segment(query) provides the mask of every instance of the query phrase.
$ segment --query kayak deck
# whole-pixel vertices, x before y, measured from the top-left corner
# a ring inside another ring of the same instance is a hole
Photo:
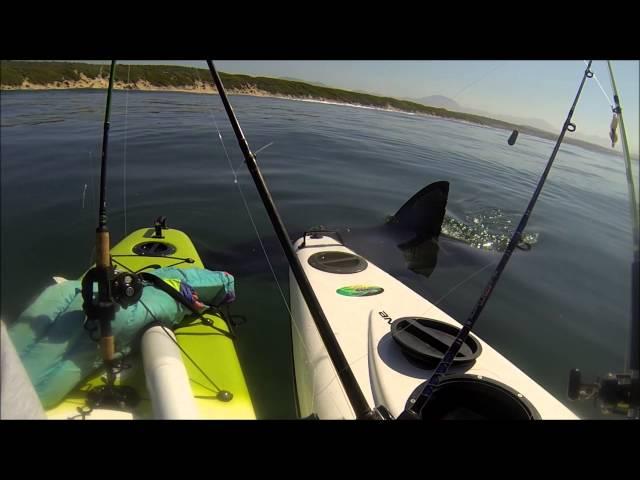
[[[396,417],[404,411],[410,395],[432,375],[433,369],[409,360],[392,337],[391,324],[396,320],[406,318],[429,318],[459,328],[459,322],[366,259],[352,273],[323,271],[315,266],[313,255],[322,252],[326,258],[333,255],[344,267],[348,262],[341,258],[355,253],[333,238],[317,235],[298,240],[295,244],[296,253],[355,377],[370,406],[383,405]],[[319,418],[356,418],[353,410],[295,281],[290,273],[292,319],[295,373],[301,417],[317,414]],[[481,344],[481,354],[471,363],[451,367],[450,375],[464,375],[480,380],[498,382],[511,388],[519,398],[526,398],[543,419],[576,419],[575,415],[564,405],[484,341],[473,334],[473,338]],[[354,259],[352,265],[358,266]]]
[[[200,419],[255,419],[255,413],[233,340],[221,332],[229,333],[230,329],[225,320],[215,314],[204,314],[216,328],[202,324],[199,319],[189,316],[173,331],[180,346],[191,357],[192,361],[182,352],[182,359],[187,372],[198,414]],[[156,237],[154,228],[142,228],[131,233],[110,250],[115,269],[135,271],[151,266],[185,268],[205,268],[195,247],[186,233],[173,229],[162,229],[160,238]],[[127,418],[140,419],[153,418],[153,411],[146,386],[142,357],[137,353],[126,358],[124,363],[130,366],[119,375],[115,385],[126,385],[135,389],[140,398],[139,402],[130,412],[120,412],[109,410],[96,410],[85,418]],[[86,405],[87,391],[104,384],[105,370],[96,372],[80,384],[59,404],[46,412],[49,418],[64,419],[81,416],[78,410]],[[219,400],[216,396],[219,390],[230,391],[234,397],[229,401]],[[147,243],[142,255],[138,254],[141,243]],[[196,366],[194,361],[214,383],[215,387]]]

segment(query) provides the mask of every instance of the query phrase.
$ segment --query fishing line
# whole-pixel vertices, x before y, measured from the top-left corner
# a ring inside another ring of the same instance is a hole
[[[261,200],[290,267],[290,271],[296,280],[331,361],[336,368],[337,374],[355,414],[357,419],[387,418],[386,410],[372,409],[353,372],[346,357],[339,344],[329,322],[294,250],[288,233],[256,161],[255,156],[251,151],[238,120],[229,101],[221,79],[212,61],[208,58],[207,63],[213,80],[216,86],[227,115]]]
[[[612,110],[614,110],[613,102],[606,92],[605,91],[603,87],[599,81],[595,73],[594,73],[593,77],[606,99],[608,103]],[[588,65],[587,61],[583,59],[584,65]]]
[[[591,60],[585,70],[577,92],[547,164],[537,184],[536,188],[514,233],[496,268],[455,339],[441,359],[425,385],[416,392],[409,401],[410,406],[404,410],[398,418],[405,419],[419,419],[422,415],[422,410],[432,397],[442,377],[446,375],[460,349],[470,333],[491,295],[512,254],[521,238],[525,228],[561,145],[566,133],[576,131],[576,126],[571,121],[577,104],[587,79],[593,77],[593,73],[590,69],[592,62]]]
[[[274,142],[271,142],[267,144],[260,148],[254,152],[254,156],[257,156],[258,153],[264,150],[270,146],[273,145]]]
[[[284,306],[288,313],[290,320],[293,320],[293,316],[286,299],[284,293],[268,255],[260,234],[250,210],[249,206],[237,177],[236,173],[233,169],[232,163],[223,140],[223,138],[217,124],[213,111],[209,110],[211,115],[220,140],[223,148],[224,153],[234,178],[234,182],[237,187],[253,229],[257,238],[278,290]],[[302,336],[298,329],[296,322],[292,321],[291,322],[301,340]],[[310,354],[303,340],[302,343],[309,358],[310,358]]]
[[[250,221],[266,260],[275,281],[281,297],[286,308],[290,315],[292,315],[280,284],[278,280],[273,266],[270,260],[256,224],[250,210],[249,206],[238,179],[236,172],[234,171],[232,163],[225,145],[213,111],[209,109],[212,118],[226,158],[234,178],[234,182],[237,187]]]
[[[272,145],[275,142],[271,142],[256,150],[258,151],[254,152],[254,156],[256,157],[256,163],[257,161],[257,154]],[[238,171],[244,162],[245,161],[241,161],[235,169],[234,172],[237,174]]]
[[[211,106],[207,103],[207,108],[217,132],[218,137],[221,143],[223,150],[225,156],[233,177],[234,183],[236,185],[251,224],[259,243],[276,285],[284,306],[288,314],[293,329],[298,337],[307,357],[312,359],[311,354],[295,321],[293,321],[293,315],[290,309],[288,302],[285,297],[284,293],[268,255],[244,194],[235,169],[234,168],[223,139],[221,132],[217,123],[215,115]],[[271,144],[261,148],[264,149]],[[313,387],[315,394],[315,384]]]
[[[140,299],[139,301],[152,318],[163,330],[166,334],[175,344],[179,348],[182,353],[198,370],[214,387],[218,393],[222,391],[217,385],[183,348],[172,335],[170,330],[161,323],[155,316],[143,301]]]
[[[125,110],[124,133],[123,172],[123,199],[124,221],[124,231],[125,237],[128,233],[127,226],[127,192],[126,188],[127,184],[126,180],[127,170],[127,131],[128,109],[129,84],[130,80],[130,72],[131,66],[129,63],[128,69],[126,89],[125,98]]]
[[[472,86],[476,84],[494,72],[508,63],[508,61],[500,64],[479,78],[475,80],[466,86],[457,93],[451,97],[454,100],[463,92],[465,91]]]
[[[435,307],[454,291],[467,282],[472,278],[488,268],[489,267],[498,263],[494,261],[487,264],[476,271],[467,277],[452,288],[430,306],[428,311],[435,310]],[[391,340],[394,337],[390,336],[385,336],[380,340],[379,345]],[[399,328],[397,332],[401,332],[411,327],[411,323],[407,323],[406,325]],[[354,364],[361,359],[369,355],[367,353],[355,359],[351,364]],[[322,389],[323,391],[326,387]]]
[[[82,196],[82,208],[84,211],[85,206],[85,202],[87,187],[87,183],[85,183],[83,187]]]
[[[98,155],[101,150],[102,137],[99,133],[94,147],[96,153],[95,157],[90,149],[88,153],[90,160],[90,170],[91,174],[90,176],[93,181],[91,190],[92,196],[92,203],[94,210],[97,210],[98,199],[97,201],[96,193],[99,189],[99,175]],[[90,255],[89,261],[88,263],[90,269],[93,264],[95,256],[96,248],[95,244],[93,244]],[[102,78],[102,70],[103,66],[101,64],[100,69],[99,77]]]
[[[434,305],[438,305],[447,297],[461,286],[469,281],[469,280],[488,268],[489,267],[498,263],[494,261],[487,264],[468,276],[449,290],[444,295],[434,302]],[[408,324],[405,328],[409,328]]]
[[[91,150],[88,151],[89,159],[89,181],[92,185],[91,192],[92,201],[92,205],[93,211],[97,211],[97,205],[96,192],[98,189],[98,167],[96,163],[97,159],[97,156],[94,156]],[[93,244],[90,254],[90,257],[88,263],[90,269],[94,262],[95,248],[95,244]],[[101,138],[99,136],[96,142],[95,148],[97,152],[100,150],[100,142]]]
[[[96,188],[95,173],[95,162],[93,159],[92,152],[90,151],[88,152],[89,158],[89,183],[92,183],[92,187],[91,191],[92,197],[92,205],[95,211],[96,203],[96,199],[95,192]]]
[[[97,205],[96,192],[98,188],[97,166],[96,161],[96,157],[93,156],[91,151],[88,151],[91,165],[90,166],[90,183],[92,179],[93,183],[91,191],[92,195],[92,201],[93,211],[97,211]],[[90,269],[93,264],[94,262],[95,248],[95,243],[94,243],[91,250],[88,264]],[[95,148],[99,149],[99,142]]]

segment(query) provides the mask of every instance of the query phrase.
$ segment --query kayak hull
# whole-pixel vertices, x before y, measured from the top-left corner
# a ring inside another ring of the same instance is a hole
[[[396,319],[422,317],[436,320],[461,329],[460,324],[434,305],[372,263],[365,260],[366,267],[356,266],[355,273],[332,273],[312,266],[317,263],[313,255],[322,252],[336,252],[333,256],[356,253],[332,238],[317,235],[296,241],[294,248],[344,354],[370,406],[385,406],[395,418],[404,411],[413,392],[431,377],[433,369],[408,358],[391,335],[391,325]],[[301,417],[316,414],[319,418],[336,419],[354,419],[355,415],[295,280],[290,272],[293,347],[296,384]],[[572,412],[543,388],[476,335],[471,335],[481,346],[481,352],[473,363],[451,366],[449,375],[462,375],[510,389],[515,397],[530,406],[534,418],[551,419],[577,419]]]
[[[222,332],[230,333],[230,329],[226,321],[217,315],[205,314],[218,330],[211,328],[192,316],[187,317],[173,332],[180,347],[191,359],[181,352],[182,361],[186,370],[198,419],[256,419],[255,412],[233,340]],[[132,232],[110,250],[115,269],[135,271],[148,267],[147,272],[159,267],[192,268],[196,267],[205,268],[194,245],[184,232],[174,229],[162,229],[160,238],[156,237],[154,228],[144,228]],[[140,399],[135,407],[120,410],[96,409],[86,416],[87,419],[149,419],[154,417],[146,380],[142,356],[138,353],[126,358],[128,368],[118,375],[116,384],[132,387]],[[60,404],[46,411],[48,419],[82,418],[79,410],[86,406],[87,392],[104,384],[105,371],[97,371],[81,383]],[[231,400],[223,401],[217,397],[218,391],[205,376],[213,380],[218,388],[232,394]]]

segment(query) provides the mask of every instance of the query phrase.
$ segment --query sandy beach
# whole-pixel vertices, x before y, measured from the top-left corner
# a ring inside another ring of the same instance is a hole
[[[239,89],[225,89],[229,95],[245,95],[259,97],[266,97],[326,104],[331,105],[349,106],[369,109],[404,113],[412,115],[415,113],[398,109],[391,106],[381,107],[351,103],[337,102],[333,100],[308,96],[277,95],[260,89],[252,85]],[[6,91],[29,90],[59,90],[82,89],[97,89],[106,90],[108,86],[108,78],[89,78],[80,73],[80,80],[71,81],[53,82],[45,84],[35,84],[26,79],[18,86],[2,85],[1,90]],[[147,81],[143,80],[128,83],[117,79],[114,83],[114,90],[178,92],[204,94],[218,94],[217,89],[211,85],[201,81],[197,81],[192,85],[185,85],[180,87],[156,86]]]

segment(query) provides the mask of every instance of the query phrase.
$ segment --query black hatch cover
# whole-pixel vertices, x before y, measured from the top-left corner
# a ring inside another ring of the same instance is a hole
[[[361,272],[367,268],[368,264],[365,259],[357,255],[348,252],[338,251],[323,251],[314,254],[309,257],[308,262],[311,266],[319,270],[330,273],[343,274],[349,274]]]
[[[176,248],[172,245],[167,243],[156,241],[149,241],[137,244],[133,249],[133,251],[136,255],[147,256],[157,256],[155,257],[170,256],[176,252]]]
[[[426,364],[425,366],[434,366],[443,356],[453,342],[460,330],[459,328],[438,320],[421,317],[403,317],[395,320],[390,327],[392,336],[405,354],[414,359]],[[454,360],[453,364],[461,364],[473,361],[480,355],[482,349],[480,343],[469,335]]]

